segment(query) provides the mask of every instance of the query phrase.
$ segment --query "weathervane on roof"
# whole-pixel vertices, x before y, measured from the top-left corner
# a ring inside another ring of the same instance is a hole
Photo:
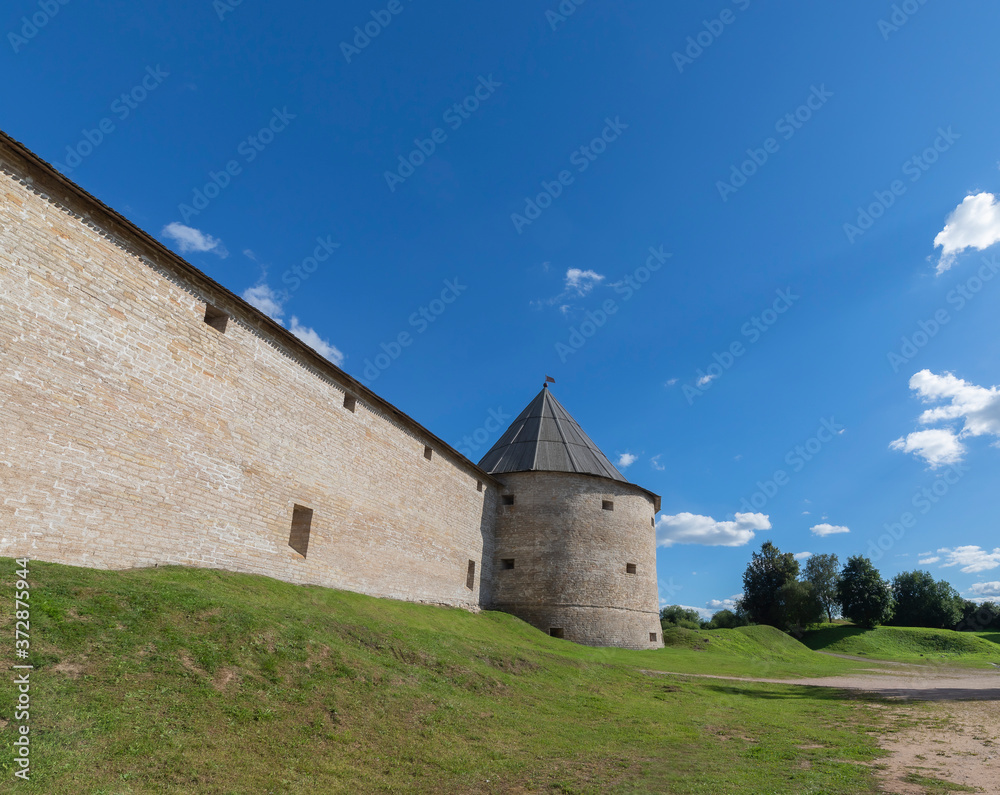
[[[545,383],[544,383],[542,388],[547,389],[549,383],[555,383],[555,379],[550,376],[546,375],[545,379]]]

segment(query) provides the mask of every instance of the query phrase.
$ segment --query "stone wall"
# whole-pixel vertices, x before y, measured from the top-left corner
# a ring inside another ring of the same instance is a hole
[[[228,569],[402,599],[470,606],[488,604],[498,482],[280,328],[3,137],[0,141],[0,442],[0,554],[103,568],[180,564]],[[217,306],[229,319],[208,324],[205,306]],[[289,546],[294,514],[298,520],[294,542],[305,555]],[[470,561],[476,570],[467,588]]]
[[[655,511],[653,496],[636,486],[596,476],[553,472],[525,472],[497,475],[504,486],[496,531],[494,606],[518,616],[543,631],[562,630],[563,638],[590,645],[611,645],[632,648],[657,648],[661,646],[657,584],[655,532],[652,522]]]

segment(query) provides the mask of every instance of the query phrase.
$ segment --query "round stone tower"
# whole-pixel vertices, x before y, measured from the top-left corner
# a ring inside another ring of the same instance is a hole
[[[626,481],[546,387],[542,390],[479,463],[504,485],[496,525],[492,607],[514,614],[546,633],[586,645],[646,649],[661,648],[656,565],[655,515],[661,505],[659,496]]]

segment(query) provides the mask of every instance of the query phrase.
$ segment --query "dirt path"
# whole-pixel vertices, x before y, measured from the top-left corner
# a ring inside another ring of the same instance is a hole
[[[836,688],[861,691],[901,701],[898,705],[881,703],[870,706],[884,711],[888,729],[879,735],[880,744],[890,755],[874,765],[885,792],[897,795],[921,795],[932,792],[944,793],[950,790],[933,784],[941,780],[993,795],[1000,795],[1000,671],[982,671],[947,669],[928,670],[922,666],[896,664],[886,673],[874,668],[857,675],[796,679],[748,678],[646,671],[650,675],[719,679],[734,682],[752,682]],[[931,702],[930,708],[907,703],[916,701]]]

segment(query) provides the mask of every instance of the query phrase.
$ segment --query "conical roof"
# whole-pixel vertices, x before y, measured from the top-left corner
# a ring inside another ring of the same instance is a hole
[[[593,442],[547,388],[543,388],[515,420],[478,464],[490,474],[529,471],[545,471],[566,472],[595,475],[623,482],[628,482]]]

